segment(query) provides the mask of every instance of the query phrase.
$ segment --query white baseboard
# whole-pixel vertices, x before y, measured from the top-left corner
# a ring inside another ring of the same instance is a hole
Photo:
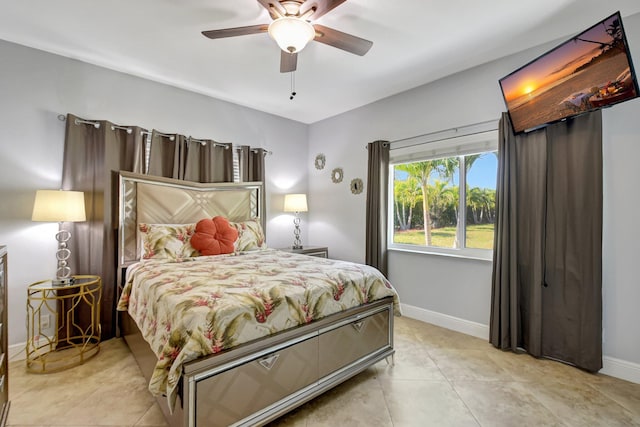
[[[401,304],[402,314],[408,317],[458,332],[472,336],[489,341],[489,326],[475,322],[413,306],[405,304]],[[618,359],[608,356],[603,356],[603,367],[599,372],[613,377],[640,384],[640,364]]]
[[[640,384],[640,364],[635,363],[607,356],[603,356],[603,367],[599,372],[610,376],[626,380],[631,382]]]
[[[448,329],[463,333],[489,341],[489,327],[486,325],[429,310],[405,304],[401,304],[402,313],[408,317]]]

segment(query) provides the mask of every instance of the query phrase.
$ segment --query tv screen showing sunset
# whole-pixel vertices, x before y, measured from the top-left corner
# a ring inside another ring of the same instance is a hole
[[[500,84],[515,133],[527,130],[571,116],[624,101],[637,96],[637,85],[628,53],[620,15],[617,13],[604,20],[500,80]]]

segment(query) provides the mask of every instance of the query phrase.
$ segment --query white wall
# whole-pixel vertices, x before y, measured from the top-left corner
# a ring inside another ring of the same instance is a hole
[[[331,182],[329,172],[333,166],[343,166],[347,177],[358,176],[366,180],[366,143],[378,139],[393,140],[498,119],[505,109],[498,84],[499,79],[557,44],[555,43],[526,51],[443,79],[438,81],[311,125],[309,132],[309,164],[318,153],[326,153],[329,171],[310,170],[310,243],[329,245],[331,256],[357,261],[364,260],[365,195],[351,196],[347,182],[337,186]],[[608,357],[630,362],[640,368],[640,343],[634,330],[640,322],[640,311],[636,308],[640,297],[640,282],[634,264],[639,253],[640,232],[636,219],[640,210],[639,173],[634,159],[640,158],[640,100],[636,99],[604,111],[604,211],[603,279],[605,344],[603,353]],[[392,252],[389,257],[389,278],[399,291],[402,302],[418,308],[485,325],[489,324],[491,262],[449,258],[443,256]],[[636,65],[640,56],[640,14],[623,19]],[[401,79],[401,74],[392,78]]]
[[[65,123],[56,119],[59,114],[73,113],[89,119],[106,119],[116,123],[135,125],[204,138],[263,147],[274,152],[265,159],[268,172],[267,192],[267,228],[268,244],[273,247],[292,245],[292,216],[282,214],[283,194],[287,192],[303,192],[307,190],[307,125],[153,82],[14,44],[0,41],[0,159],[0,245],[8,245],[9,343],[14,344],[26,341],[26,286],[30,283],[52,277],[55,272],[56,224],[32,223],[30,219],[36,189],[59,189],[61,178]],[[303,216],[303,237],[308,229]]]

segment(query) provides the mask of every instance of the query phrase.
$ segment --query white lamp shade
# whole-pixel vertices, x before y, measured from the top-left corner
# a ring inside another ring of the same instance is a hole
[[[302,19],[294,17],[282,17],[271,22],[268,28],[268,33],[277,43],[283,51],[291,53],[296,53],[300,51],[305,47],[307,43],[315,37],[315,30],[310,23]]]
[[[37,190],[32,215],[32,221],[51,222],[69,222],[86,221],[84,197],[84,193],[79,191],[47,190]]]
[[[284,200],[284,212],[307,212],[308,210],[306,194],[286,194]]]

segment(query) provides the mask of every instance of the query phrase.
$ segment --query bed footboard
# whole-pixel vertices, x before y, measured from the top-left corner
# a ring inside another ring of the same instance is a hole
[[[264,339],[242,345],[225,352],[190,362],[184,365],[182,405],[177,404],[173,415],[169,414],[165,398],[158,399],[169,423],[173,426],[253,426],[265,424],[350,378],[375,363],[394,354],[393,341],[393,299],[389,297],[327,317],[316,322],[277,334]],[[125,338],[145,375],[150,375],[155,359],[149,360],[150,349],[138,334],[131,332],[132,322],[126,322]]]

